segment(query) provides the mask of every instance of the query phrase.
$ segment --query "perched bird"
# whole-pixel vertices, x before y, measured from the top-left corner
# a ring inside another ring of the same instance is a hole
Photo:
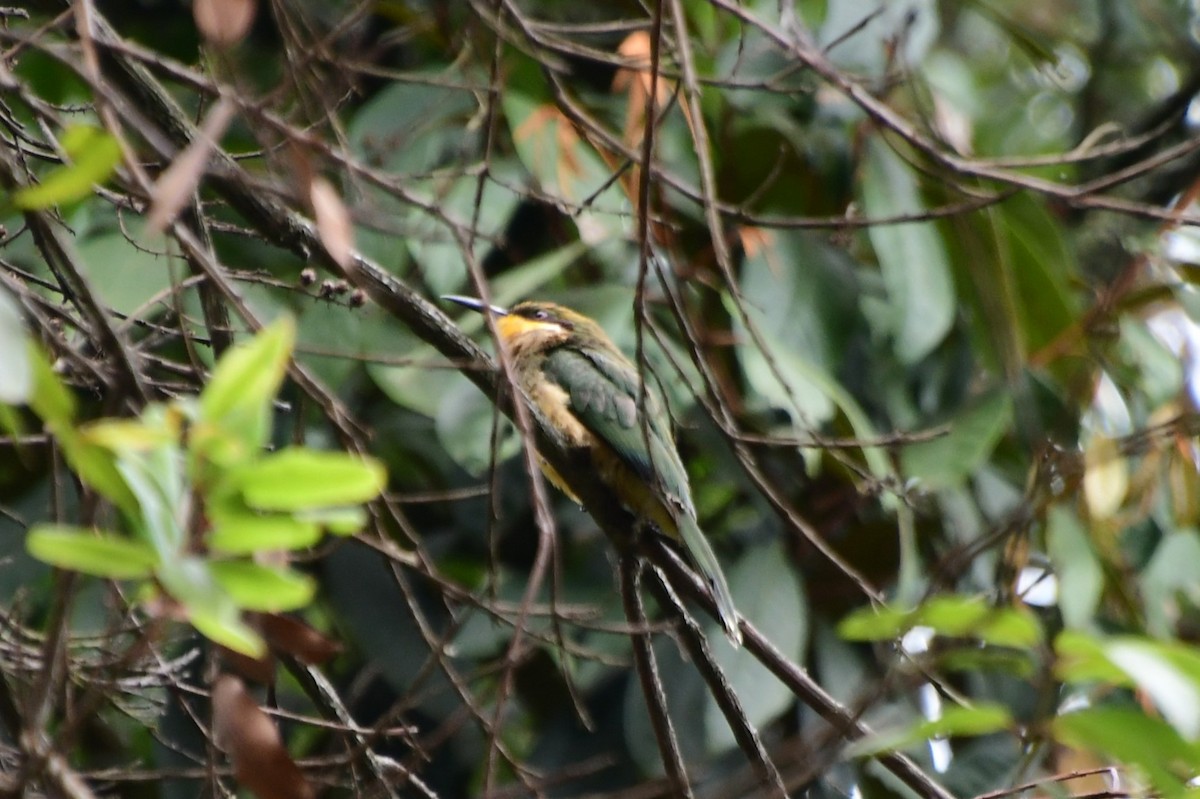
[[[510,356],[517,383],[570,446],[589,449],[597,473],[630,511],[681,543],[688,556],[708,584],[717,605],[720,621],[733,644],[742,642],[735,609],[721,566],[697,522],[686,471],[675,448],[669,416],[651,391],[642,392],[642,381],[637,369],[596,322],[570,309],[548,302],[524,301],[509,309],[487,305],[474,298],[450,295],[443,298],[479,312],[491,312],[495,317],[496,329]],[[552,467],[543,461],[541,468],[551,482],[574,499],[574,494]]]

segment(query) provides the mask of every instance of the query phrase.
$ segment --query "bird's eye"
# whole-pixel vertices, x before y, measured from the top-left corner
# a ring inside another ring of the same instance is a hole
[[[549,318],[549,313],[544,310],[538,310],[534,313],[533,318],[537,320],[545,320]]]

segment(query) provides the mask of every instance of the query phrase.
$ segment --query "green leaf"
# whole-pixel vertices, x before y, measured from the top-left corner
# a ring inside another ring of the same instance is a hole
[[[1187,742],[1168,724],[1131,708],[1119,707],[1094,707],[1062,715],[1052,722],[1054,737],[1067,745],[1092,751],[1138,769],[1167,797],[1184,796],[1186,784],[1200,768],[1200,753],[1195,745]]]
[[[161,305],[170,305],[169,293],[172,286],[172,273],[169,258],[158,254],[151,248],[134,243],[142,239],[142,220],[132,216],[123,228],[103,226],[76,240],[78,256],[95,292],[103,304],[119,313],[143,318],[152,313]],[[187,298],[187,292],[179,291],[181,301]]]
[[[29,403],[33,409],[52,431],[57,433],[71,425],[76,414],[76,404],[73,396],[67,389],[37,345],[31,339],[27,345],[27,353],[32,372],[33,386]]]
[[[138,500],[117,468],[115,455],[111,450],[88,442],[72,427],[60,427],[55,432],[68,464],[84,483],[122,510],[131,523],[141,519],[141,511]]]
[[[1176,598],[1181,593],[1193,603],[1200,599],[1200,534],[1191,529],[1166,535],[1158,546],[1150,562],[1139,576],[1139,585],[1144,601],[1147,631],[1155,637],[1166,638],[1171,636],[1181,615],[1180,604]],[[1191,464],[1181,464],[1180,469],[1192,470]]]
[[[254,658],[261,657],[266,651],[266,644],[257,633],[242,621],[242,610],[230,595],[216,579],[210,562],[191,554],[162,561],[157,571],[157,577],[164,590],[182,605],[190,621],[203,635],[228,648]]]
[[[215,580],[233,599],[235,603],[243,609],[266,612],[280,612],[300,608],[310,603],[317,587],[312,578],[289,569],[270,567],[247,561],[218,561],[210,564],[210,570]]]
[[[1145,695],[1149,696],[1165,719],[1186,739],[1193,741],[1200,737],[1200,655],[1190,647],[1176,642],[1160,642],[1124,636],[1109,641],[1105,646],[1105,653],[1111,663],[1125,672]]]
[[[765,355],[756,345],[735,306],[729,305],[738,343],[738,356],[755,393],[789,414],[796,405],[802,418],[793,420],[807,428],[831,418],[835,405],[826,387],[837,382],[830,376],[841,373],[851,335],[861,323],[853,276],[857,265],[844,249],[830,245],[826,239],[809,231],[758,230],[743,234],[747,255],[740,272],[743,305],[760,335],[766,338],[772,360],[781,355],[789,359],[775,363],[791,390],[791,399],[785,394]],[[802,264],[805,268],[791,268],[791,264]]]
[[[211,379],[200,396],[197,447],[224,462],[252,457],[266,444],[270,433],[272,403],[282,383],[292,352],[295,336],[295,327],[290,317],[282,317],[248,341],[238,344],[223,355],[215,367]],[[216,430],[203,430],[209,424]]]
[[[183,549],[186,539],[187,511],[190,505],[187,495],[183,454],[173,443],[146,451],[126,450],[117,455],[116,469],[136,498],[140,511],[140,529],[164,561],[174,558]]]
[[[247,512],[241,513],[223,514],[213,517],[213,528],[207,536],[208,546],[216,551],[231,554],[247,554],[272,550],[292,550],[310,547],[320,539],[321,533],[318,524],[311,520],[302,520],[289,515],[276,514],[262,515]]]
[[[890,305],[891,331],[897,356],[906,364],[915,363],[927,355],[943,340],[953,324],[956,306],[949,262],[944,244],[933,221],[870,225],[869,235],[880,265]],[[878,135],[868,141],[863,168],[862,201],[865,214],[871,218],[924,213],[926,209],[911,169]]]
[[[1041,639],[1041,629],[1032,613],[1023,608],[993,608],[978,597],[947,595],[933,598],[913,610],[903,611],[892,607],[862,608],[851,613],[838,626],[839,635],[849,640],[886,640],[899,637],[913,627],[922,626],[932,628],[937,634],[953,637],[972,637],[993,645],[1023,648],[1036,645]]]
[[[1016,606],[996,609],[973,631],[973,635],[982,641],[997,646],[1004,646],[1016,648],[1029,648],[1038,645],[1043,639],[1042,629],[1035,616],[1026,606]]]
[[[441,394],[435,418],[435,425],[439,440],[450,457],[472,476],[484,475],[491,464],[503,461],[517,454],[521,446],[519,438],[511,433],[512,429],[505,420],[501,421],[498,448],[493,446],[493,431],[496,421],[497,409],[477,387],[465,380],[456,380],[451,388]]]
[[[1012,404],[1010,391],[997,391],[986,396],[955,415],[949,422],[949,434],[904,447],[901,456],[902,472],[907,476],[919,478],[926,487],[934,490],[958,485],[971,477],[990,455],[1012,421]]]
[[[998,704],[981,703],[971,707],[957,706],[947,707],[940,718],[916,722],[905,729],[879,733],[853,742],[846,749],[845,754],[850,757],[865,757],[898,750],[923,742],[935,737],[975,736],[988,734],[1009,728],[1013,723],[1012,717],[1006,708]]]
[[[296,518],[305,522],[312,522],[332,534],[341,536],[352,535],[363,529],[369,520],[366,512],[362,507],[352,506],[350,507],[335,507],[319,508],[305,511],[296,514]]]
[[[131,579],[151,576],[158,561],[155,552],[145,544],[116,533],[96,532],[71,526],[44,524],[30,529],[26,539],[26,548],[31,555],[54,566],[112,579]]]
[[[911,627],[912,612],[889,606],[867,606],[853,611],[838,624],[837,630],[839,635],[846,640],[865,641],[890,640],[899,637]]]
[[[1101,639],[1079,631],[1067,630],[1060,633],[1055,639],[1054,647],[1056,656],[1055,675],[1066,682],[1075,683],[1103,682],[1115,685],[1128,686],[1132,685],[1126,674],[1109,660],[1104,648],[1104,643]]]
[[[72,163],[58,167],[43,178],[40,183],[23,188],[14,195],[14,202],[17,207],[26,210],[37,210],[78,200],[90,194],[94,185],[103,182],[112,175],[121,158],[121,147],[115,138],[100,128],[80,125],[68,128],[60,140]]]
[[[1087,531],[1072,509],[1054,504],[1048,511],[1046,526],[1047,549],[1058,581],[1058,604],[1065,626],[1084,630],[1093,626],[1095,612],[1102,596],[1104,579],[1102,566],[1089,540]]]
[[[799,576],[779,539],[768,544],[750,549],[729,572],[729,582],[736,606],[778,649],[789,657],[801,662],[808,633],[808,610]],[[756,728],[763,728],[788,708],[794,700],[793,694],[744,648],[734,649],[712,624],[709,637],[715,658],[725,673],[734,692],[740,698],[745,715]],[[709,696],[705,710],[706,736],[710,750],[719,751],[733,746],[737,743],[718,704]]]
[[[255,659],[262,658],[267,652],[266,643],[256,631],[242,621],[239,614],[216,614],[203,609],[189,609],[189,620],[200,633],[214,642],[231,650]]]
[[[316,451],[304,448],[290,448],[246,466],[230,477],[230,486],[241,491],[247,504],[257,509],[289,511],[366,502],[377,496],[386,485],[386,471],[380,462],[372,458],[355,456],[344,453]]]
[[[34,389],[34,374],[29,351],[30,343],[26,334],[19,304],[6,290],[0,290],[0,402],[13,405],[24,404],[32,397]]]
[[[932,599],[916,611],[914,621],[932,628],[941,635],[957,637],[970,636],[998,646],[1027,647],[1037,644],[1041,639],[1041,629],[1032,613],[1024,608],[992,608],[979,597],[941,596]]]
[[[513,52],[506,73],[506,90],[500,94],[505,119],[510,126],[511,140],[521,161],[537,182],[539,190],[546,196],[562,203],[576,222],[581,240],[592,246],[611,239],[619,240],[628,235],[626,219],[631,210],[629,200],[613,177],[611,168],[572,121],[558,108],[543,75],[542,66],[529,57]]]

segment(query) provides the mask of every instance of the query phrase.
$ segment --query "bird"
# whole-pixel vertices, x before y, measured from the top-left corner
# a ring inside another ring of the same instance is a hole
[[[742,640],[737,611],[719,561],[698,523],[686,470],[676,448],[669,415],[660,399],[643,382],[639,371],[594,319],[555,303],[526,299],[508,309],[466,296],[444,295],[442,299],[494,317],[495,329],[509,357],[516,383],[570,447],[588,449],[595,472],[630,512],[670,538],[677,540],[708,586],[717,607],[717,617],[732,645],[739,646]],[[552,466],[541,458],[541,469],[549,481],[578,503],[578,498]]]

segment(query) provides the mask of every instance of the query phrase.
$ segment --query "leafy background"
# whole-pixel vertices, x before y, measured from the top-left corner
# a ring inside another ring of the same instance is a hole
[[[675,796],[684,793],[670,740],[697,796],[979,795],[1024,785],[1076,794],[1149,788],[1177,796],[1200,766],[1200,662],[1194,649],[1200,600],[1200,509],[1194,388],[1198,51],[1198,9],[1185,2],[934,0],[571,4],[540,0],[459,3],[194,0],[194,4],[78,1],[2,9],[1,259],[0,384],[17,385],[27,335],[49,354],[87,419],[138,416],[147,402],[198,394],[227,344],[284,315],[296,318],[296,360],[275,406],[273,442],[373,454],[387,466],[388,490],[356,539],[331,539],[291,559],[317,581],[316,600],[293,617],[341,651],[313,667],[282,651],[269,688],[235,689],[214,674],[239,670],[184,624],[115,583],[66,576],[26,553],[26,530],[40,521],[97,527],[114,517],[31,414],[8,409],[0,472],[4,788],[48,785],[59,793],[194,796],[242,788],[271,795],[210,744],[210,721],[267,708],[313,793],[421,796]],[[554,494],[555,546],[548,562],[518,435],[479,388],[478,359],[458,330],[490,348],[482,319],[441,316],[437,295],[483,291],[501,304],[532,296],[565,303],[598,319],[666,392],[703,525],[723,559],[739,610],[778,652],[729,648],[706,613],[692,607],[742,709],[732,725],[663,595],[647,592],[663,709],[638,679],[611,543],[587,512]],[[840,718],[780,672],[763,664],[794,663],[843,708]],[[212,141],[190,162],[181,154],[204,123]],[[759,731],[761,751],[734,735],[738,717]],[[526,585],[542,586],[516,637]]]

